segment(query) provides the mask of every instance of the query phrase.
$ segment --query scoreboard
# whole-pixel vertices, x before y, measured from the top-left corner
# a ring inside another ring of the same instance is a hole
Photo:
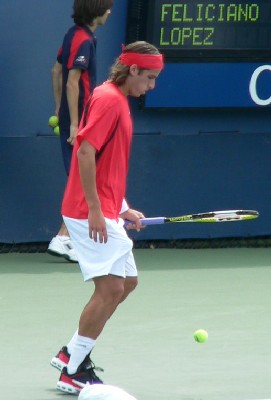
[[[157,82],[157,89],[152,93],[146,95],[145,107],[205,107],[216,107],[218,103],[222,107],[246,107],[269,106],[271,101],[271,0],[223,0],[184,0],[180,1],[174,0],[169,1],[159,0],[128,0],[127,31],[127,43],[139,40],[145,40],[155,45],[165,56],[166,66],[161,75],[163,87],[159,86],[160,76]],[[191,92],[188,105],[184,99],[172,93],[173,87],[182,87],[183,82],[185,87],[190,79],[195,95],[194,102]],[[238,84],[239,100],[236,104],[234,84]],[[202,101],[198,104],[197,81],[199,82]],[[210,81],[216,82],[216,88],[209,86]],[[222,101],[225,90],[227,91],[227,100]],[[240,86],[242,81],[236,74],[243,78],[244,87]],[[228,91],[232,85],[232,97]],[[147,101],[150,96],[152,101]],[[261,87],[258,89],[258,81]]]
[[[157,46],[165,55],[167,59],[173,59],[177,61],[183,58],[231,58],[264,58],[270,56],[271,46],[271,0],[241,1],[223,0],[225,1],[193,0],[173,1],[153,0],[136,1],[129,0],[130,7],[128,27],[128,34],[132,37],[145,37],[145,40]]]
[[[148,35],[152,42],[155,44],[170,57],[182,56],[183,50],[191,50],[190,55],[201,56],[206,52],[206,56],[231,57],[248,57],[259,56],[263,57],[265,52],[270,52],[271,46],[271,0],[264,0],[240,2],[226,1],[222,2],[202,1],[185,1],[181,2],[171,1],[154,0],[152,10],[153,14],[149,13],[150,17],[148,24],[150,28]]]

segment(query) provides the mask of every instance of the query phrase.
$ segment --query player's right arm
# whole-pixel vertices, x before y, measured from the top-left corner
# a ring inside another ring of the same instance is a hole
[[[68,78],[66,88],[67,98],[69,110],[70,118],[70,136],[67,142],[73,145],[78,132],[79,116],[78,104],[79,98],[79,82],[81,75],[82,71],[79,69],[72,69],[69,71]]]
[[[77,153],[79,168],[81,182],[89,210],[88,218],[89,224],[89,235],[92,240],[93,238],[95,242],[106,243],[108,239],[107,231],[106,226],[105,219],[101,209],[100,201],[98,196],[96,184],[96,150],[87,140],[83,140],[79,148]]]
[[[57,60],[56,62],[52,68],[51,72],[53,91],[53,93],[55,105],[55,115],[57,115],[58,117],[60,105],[62,92],[62,64],[60,64]]]

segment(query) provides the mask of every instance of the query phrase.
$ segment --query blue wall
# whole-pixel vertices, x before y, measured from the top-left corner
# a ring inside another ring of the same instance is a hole
[[[9,137],[42,135],[51,134],[47,124],[48,118],[54,111],[51,81],[51,68],[56,59],[56,55],[66,31],[73,23],[71,17],[73,0],[9,0],[0,2],[0,26],[1,48],[0,68],[1,74],[0,81],[1,93],[0,106],[2,117],[0,135]],[[117,0],[117,5],[113,11],[113,16],[105,27],[97,30],[98,44],[99,82],[103,81],[107,77],[108,67],[119,53],[125,32],[125,17],[126,1]],[[122,28],[117,30],[114,28],[116,24]],[[111,41],[113,31],[115,32]]]
[[[201,226],[194,224],[150,228],[132,236],[138,239],[194,238],[271,235],[270,219],[271,211],[269,178],[271,174],[270,148],[271,144],[271,117],[269,108],[245,109],[199,109],[171,110],[139,109],[137,101],[131,99],[135,135],[133,144],[127,196],[133,207],[141,209],[149,216],[187,213],[229,208],[251,208],[260,210],[261,216],[257,221],[232,224],[218,224]],[[11,0],[0,3],[0,38],[1,42],[0,77],[1,96],[0,101],[1,118],[0,133],[0,243],[49,241],[56,232],[60,223],[59,209],[66,179],[61,157],[59,139],[53,135],[47,124],[48,118],[54,111],[50,72],[65,31],[71,26],[72,0]],[[106,79],[108,68],[119,53],[121,44],[125,42],[126,11],[128,0],[115,0],[113,12],[106,26],[97,30],[98,48],[99,81]]]

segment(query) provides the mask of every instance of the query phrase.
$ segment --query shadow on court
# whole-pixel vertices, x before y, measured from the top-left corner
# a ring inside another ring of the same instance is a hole
[[[175,249],[134,250],[139,272],[139,286],[126,302],[122,304],[107,325],[93,352],[93,359],[96,365],[104,368],[105,372],[98,374],[106,383],[122,387],[140,400],[246,400],[270,398],[271,386],[270,382],[271,370],[269,343],[271,327],[270,315],[271,293],[270,289],[271,275],[271,249],[213,249],[197,250]],[[66,344],[76,329],[81,310],[92,293],[93,285],[83,283],[78,265],[44,254],[14,254],[0,254],[1,349],[2,363],[1,374],[1,398],[13,400],[50,400],[77,398],[56,391],[55,386],[60,373],[49,365],[51,359],[62,345]],[[207,329],[210,339],[202,345],[193,340],[193,331],[199,328]]]

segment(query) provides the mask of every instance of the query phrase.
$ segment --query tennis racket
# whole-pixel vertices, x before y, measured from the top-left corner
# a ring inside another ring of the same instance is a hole
[[[173,217],[162,217],[146,218],[142,218],[141,221],[142,225],[154,225],[171,223],[190,222],[204,223],[227,222],[232,222],[236,221],[251,220],[259,217],[259,212],[254,210],[225,210],[223,211],[217,211],[186,215],[179,216]],[[125,223],[126,227],[131,222],[126,220]]]

